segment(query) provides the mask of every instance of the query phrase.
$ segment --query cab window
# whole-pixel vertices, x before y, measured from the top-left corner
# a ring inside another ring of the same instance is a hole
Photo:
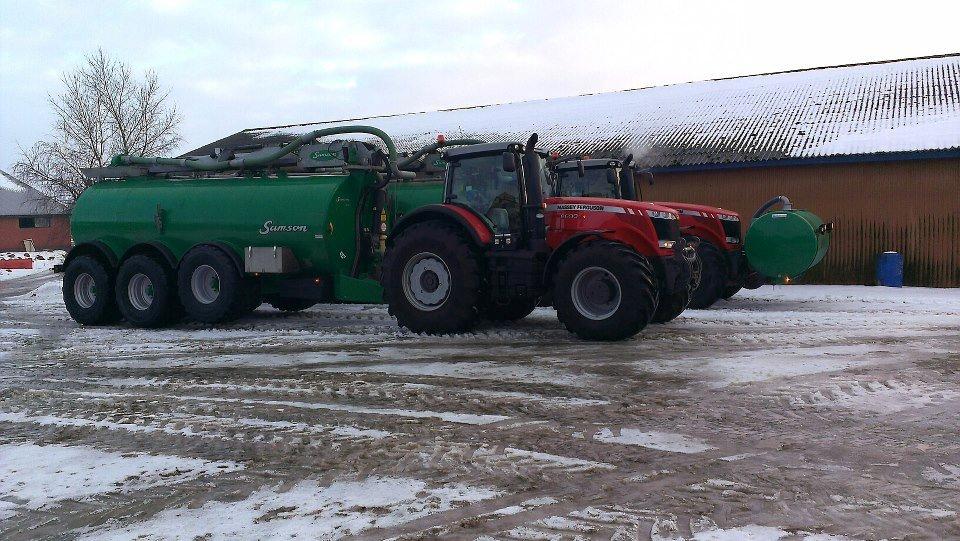
[[[562,170],[559,174],[560,195],[568,197],[589,197],[618,198],[619,196],[616,184],[611,184],[608,179],[607,168],[585,169],[585,176],[581,177],[576,169]]]
[[[457,203],[469,206],[479,214],[487,218],[494,225],[495,233],[519,233],[521,229],[520,218],[521,200],[516,173],[504,171],[502,167],[502,155],[495,155],[464,158],[450,169],[450,193]]]

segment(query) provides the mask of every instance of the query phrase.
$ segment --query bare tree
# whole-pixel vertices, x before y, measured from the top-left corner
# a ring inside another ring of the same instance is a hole
[[[141,79],[137,79],[129,66],[99,50],[87,56],[80,67],[61,76],[63,91],[47,98],[57,117],[51,136],[26,149],[21,148],[21,158],[13,167],[13,172],[21,181],[52,200],[71,207],[82,192],[90,183],[80,172],[81,168],[106,166],[115,154],[161,155],[172,151],[181,140],[178,131],[180,117],[174,104],[169,101],[169,92],[161,87],[155,72],[147,70]]]

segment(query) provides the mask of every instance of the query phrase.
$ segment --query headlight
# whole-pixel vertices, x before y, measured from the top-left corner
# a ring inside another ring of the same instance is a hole
[[[739,222],[741,220],[738,216],[719,213],[716,215],[718,219],[722,220]]]
[[[669,219],[678,219],[678,216],[674,213],[663,211],[647,210],[647,215],[652,218]]]
[[[735,244],[739,243],[739,239],[735,237],[728,237],[730,236],[726,237],[726,242],[730,244]]]
[[[660,248],[672,249],[674,246],[676,241],[668,240],[660,240],[658,244]]]

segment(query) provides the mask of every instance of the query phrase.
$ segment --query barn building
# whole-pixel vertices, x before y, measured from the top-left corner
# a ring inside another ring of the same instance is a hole
[[[71,244],[69,213],[64,207],[43,202],[43,198],[34,190],[3,177],[0,181],[0,252],[26,250],[24,240],[30,240],[37,250],[69,249]]]
[[[828,257],[802,280],[808,283],[873,284],[877,256],[886,250],[904,253],[906,285],[960,287],[960,54],[938,56],[773,73],[573,97],[245,130],[192,152],[287,140],[298,134],[322,127],[359,123],[377,126],[393,136],[402,151],[412,151],[434,141],[437,133],[452,137],[474,137],[490,141],[525,140],[531,132],[538,132],[542,148],[602,157],[631,153],[654,174],[655,183],[642,189],[647,200],[698,202],[736,210],[747,220],[760,204],[776,194],[788,195],[797,207],[808,209],[837,225]]]

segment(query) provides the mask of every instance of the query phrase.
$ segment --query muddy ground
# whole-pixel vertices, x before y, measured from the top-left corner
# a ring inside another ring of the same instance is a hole
[[[55,277],[43,275],[0,283],[0,475],[0,532],[1,539],[318,539],[931,539],[960,536],[960,291],[944,290],[795,286],[748,291],[709,310],[687,312],[672,323],[650,327],[632,341],[610,344],[579,342],[561,328],[552,311],[543,309],[517,324],[482,328],[472,335],[421,337],[400,330],[382,307],[321,305],[299,314],[282,314],[264,305],[251,317],[212,329],[187,322],[166,330],[79,327],[64,313]]]

